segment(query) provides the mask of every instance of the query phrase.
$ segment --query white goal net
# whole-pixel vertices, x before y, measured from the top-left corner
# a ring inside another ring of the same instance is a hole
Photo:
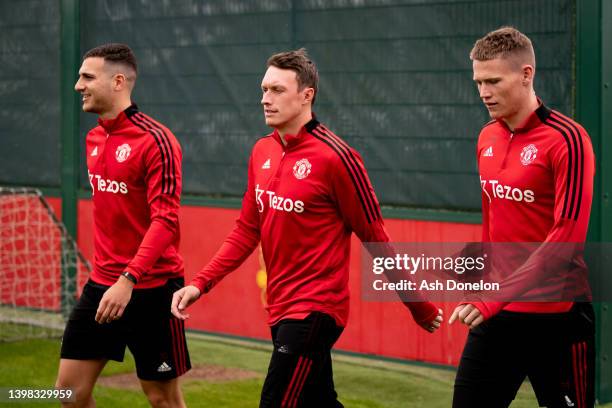
[[[90,265],[79,251],[76,244],[41,193],[37,189],[0,187],[0,342],[20,340],[35,337],[49,337],[61,335],[65,319],[75,300],[77,287],[76,280],[78,274],[88,274]]]

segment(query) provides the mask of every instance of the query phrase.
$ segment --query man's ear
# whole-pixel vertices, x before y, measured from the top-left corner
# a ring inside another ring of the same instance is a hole
[[[127,86],[128,86],[127,81],[128,83],[126,76],[122,73],[118,73],[113,76],[112,82],[113,80],[113,88],[115,91],[119,91],[123,89]]]
[[[522,81],[523,85],[528,85],[528,84],[533,82],[534,75],[535,71],[533,66],[528,64],[522,66]]]
[[[314,96],[314,88],[305,88],[304,91],[304,97],[303,101],[305,104],[308,103],[312,103]]]

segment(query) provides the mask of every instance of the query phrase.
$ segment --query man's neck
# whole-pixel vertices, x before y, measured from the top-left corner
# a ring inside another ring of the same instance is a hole
[[[100,114],[99,117],[103,120],[107,120],[116,118],[119,114],[129,107],[132,104],[130,99],[126,99],[128,100],[123,100],[119,103],[116,103],[110,110]]]
[[[527,119],[538,107],[539,103],[537,97],[533,91],[529,96],[528,102],[522,105],[517,113],[511,117],[507,118],[503,118],[503,120],[506,124],[510,130],[514,131],[517,127],[523,124]]]
[[[285,135],[289,134],[294,135],[298,134],[301,129],[312,119],[312,113],[309,109],[308,111],[301,115],[289,124],[280,128],[276,129],[278,132],[282,142],[286,147],[287,143],[285,139]]]

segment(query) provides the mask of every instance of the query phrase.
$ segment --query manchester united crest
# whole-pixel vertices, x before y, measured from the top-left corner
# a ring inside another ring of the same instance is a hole
[[[115,153],[116,159],[118,163],[124,162],[129,156],[131,152],[131,147],[127,144],[123,144],[119,146],[118,147]]]
[[[537,149],[534,144],[531,144],[525,147],[524,147],[520,155],[520,159],[522,164],[526,166],[530,164],[536,159],[538,150]]]
[[[294,176],[298,179],[304,179],[310,174],[312,166],[308,160],[306,159],[302,159],[297,161],[293,167],[293,172]]]

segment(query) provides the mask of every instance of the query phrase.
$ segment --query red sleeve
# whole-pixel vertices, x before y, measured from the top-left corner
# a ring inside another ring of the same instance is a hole
[[[573,130],[576,137],[572,137],[572,132],[568,131],[562,142],[554,146],[550,152],[550,158],[555,188],[554,223],[544,242],[516,272],[499,284],[506,289],[504,297],[508,299],[514,299],[532,288],[532,282],[542,280],[537,277],[547,270],[554,270],[555,266],[550,263],[559,263],[560,267],[564,267],[570,261],[573,254],[571,245],[557,245],[553,243],[584,243],[586,238],[593,196],[593,185],[595,170],[595,157],[589,136],[581,126],[571,125],[568,130]],[[484,317],[488,318],[498,313],[508,302],[471,302],[480,310]],[[560,247],[563,254],[559,253]]]
[[[363,242],[381,242],[386,243],[391,240],[384,226],[379,204],[361,157],[355,150],[348,148],[345,155],[340,157],[337,167],[331,174],[332,194],[344,222],[358,237]],[[432,303],[425,301],[419,302],[405,302],[404,305],[408,307],[417,323],[431,322],[437,315],[439,310]],[[399,278],[389,271],[388,278],[396,280]],[[389,254],[395,251],[389,246],[387,250]]]
[[[147,187],[147,200],[151,222],[134,257],[125,269],[138,279],[151,270],[161,255],[175,239],[178,229],[178,212],[181,198],[182,180],[181,164],[182,160],[181,148],[173,134],[169,141],[169,154],[163,154],[158,146],[151,144],[145,155],[145,183]]]
[[[554,174],[555,194],[556,198],[554,210],[554,224],[546,239],[546,242],[584,242],[586,238],[593,196],[593,183],[595,171],[595,157],[589,136],[582,127],[574,127],[578,134],[574,144],[570,141],[558,144],[551,152],[552,169]]]
[[[158,259],[174,240],[179,229],[178,212],[180,204],[180,196],[182,188],[182,154],[180,146],[174,136],[170,134],[167,150],[163,150],[155,144],[151,144],[145,154],[145,183],[147,187],[147,199],[151,223],[145,234],[136,254],[125,269],[139,280],[144,274],[149,273]]]
[[[339,212],[346,226],[352,230],[362,242],[389,242],[389,237],[384,226],[379,204],[360,155],[350,147],[347,155],[339,158],[336,169],[330,172],[331,176],[332,195],[338,207]]]
[[[234,228],[210,262],[200,270],[190,284],[198,287],[201,293],[205,293],[211,290],[221,279],[241,265],[257,246],[260,240],[259,215],[258,209],[255,198],[255,189],[251,164],[252,156],[248,166],[248,178],[247,189],[243,197],[241,212]]]

